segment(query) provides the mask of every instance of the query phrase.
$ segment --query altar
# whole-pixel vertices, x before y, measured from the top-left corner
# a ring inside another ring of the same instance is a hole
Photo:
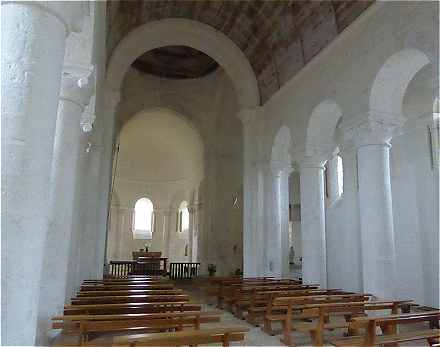
[[[135,265],[132,271],[134,275],[141,274],[162,275],[166,274],[167,270],[167,258],[161,256],[161,252],[132,251],[133,262],[135,260]]]

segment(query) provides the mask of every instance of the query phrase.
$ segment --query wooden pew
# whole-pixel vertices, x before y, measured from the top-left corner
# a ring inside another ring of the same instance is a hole
[[[139,295],[154,295],[159,293],[163,295],[176,294],[182,294],[184,290],[180,289],[162,290],[161,291],[155,290],[144,290],[130,289],[128,290],[119,290],[113,291],[115,290],[103,291],[85,291],[77,293],[77,297],[87,297],[106,296],[110,296],[114,295],[116,296]]]
[[[114,279],[115,280],[89,280],[83,281],[83,285],[113,285],[134,284],[161,284],[172,283],[172,282],[166,279],[143,280],[132,280],[122,279],[118,280]]]
[[[261,290],[254,290],[251,295],[249,302],[237,303],[237,311],[242,311],[246,310],[247,312],[246,320],[251,324],[257,326],[259,325],[258,318],[263,318],[266,314],[270,315],[275,314],[281,314],[287,312],[287,306],[279,306],[275,308],[273,306],[273,300],[277,297],[294,297],[307,296],[328,295],[355,294],[350,292],[344,292],[339,289],[289,289],[285,290],[275,290],[271,291]],[[263,330],[272,336],[273,334],[270,321],[267,321],[264,326]],[[244,313],[240,312],[240,316]]]
[[[263,314],[263,320],[264,324],[262,330],[271,335],[275,335],[275,331],[271,328],[274,322],[280,322],[284,323],[289,313],[289,306],[296,305],[312,304],[318,302],[362,301],[368,300],[370,296],[366,295],[340,291],[339,289],[328,289],[326,290],[319,290],[315,292],[309,292],[302,296],[300,295],[290,295],[282,293],[279,294],[275,293],[268,299],[268,303]],[[316,311],[307,311],[293,315],[292,319],[308,319],[316,317]]]
[[[323,336],[324,330],[342,329],[347,328],[351,334],[358,333],[349,326],[349,321],[355,316],[365,316],[365,311],[374,310],[381,310],[390,309],[392,313],[397,313],[400,306],[408,304],[411,300],[387,301],[370,301],[364,300],[368,297],[362,295],[342,296],[337,295],[326,298],[313,297],[303,300],[287,299],[288,309],[283,321],[283,342],[290,346],[292,343],[292,329],[311,335],[314,346],[321,346],[323,342]],[[346,322],[330,322],[330,316],[343,316]],[[303,320],[306,319],[316,318],[318,322],[302,322],[292,323],[292,320]],[[282,302],[286,303],[286,298],[277,298],[274,302]],[[300,310],[299,314],[294,314],[293,310]]]
[[[171,312],[180,311],[180,312],[191,311],[201,311],[201,304],[190,302],[184,302],[171,302],[137,303],[100,304],[92,305],[65,305],[64,310],[64,315],[95,314],[93,315],[104,314],[112,314],[135,313]]]
[[[71,305],[88,305],[99,304],[122,303],[127,303],[150,302],[182,302],[189,301],[190,299],[189,295],[183,294],[178,294],[164,295],[159,294],[155,295],[144,295],[112,296],[106,296],[83,297],[71,298]]]
[[[191,312],[175,312],[161,313],[139,314],[101,315],[81,315],[63,316],[53,317],[52,329],[63,329],[63,334],[79,334],[81,343],[87,342],[90,333],[101,333],[140,330],[145,330],[154,331],[167,329],[173,329],[182,330],[183,327],[193,327],[200,330],[200,324],[220,321],[220,312],[209,312],[193,311]]]
[[[293,285],[298,284],[297,281],[286,279],[288,280],[279,280],[265,279],[261,280],[250,281],[243,283],[235,283],[225,282],[220,285],[219,293],[217,295],[217,307],[222,309],[225,298],[232,297],[234,290],[240,287],[247,286],[270,286],[287,284],[291,284]]]
[[[366,333],[362,336],[339,337],[330,339],[331,343],[336,346],[373,346],[385,344],[390,345],[396,344],[400,342],[421,340],[426,339],[430,344],[435,340],[440,338],[440,329],[436,328],[425,329],[408,332],[398,332],[397,326],[403,324],[410,324],[422,322],[438,322],[440,319],[440,311],[423,312],[400,314],[395,314],[386,316],[366,317],[354,317],[350,325],[356,328],[362,326],[366,328]],[[376,327],[381,327],[383,335],[377,335]]]
[[[208,296],[216,296],[220,293],[221,287],[221,286],[225,285],[229,285],[235,283],[248,283],[257,281],[261,281],[276,280],[272,277],[262,277],[248,278],[244,278],[236,276],[231,276],[233,277],[215,277],[210,279],[209,282],[210,284],[207,289],[206,292]]]
[[[244,340],[245,334],[249,329],[245,327],[224,327],[220,328],[215,328],[195,330],[187,330],[170,333],[142,334],[113,338],[112,346],[119,346],[121,345],[133,347],[140,346],[179,346],[186,345],[194,347],[200,344],[222,343],[222,347],[229,347],[231,342]]]
[[[114,290],[128,290],[132,289],[141,290],[165,290],[174,289],[174,285],[171,283],[167,284],[160,284],[144,285],[140,284],[126,285],[82,285],[80,291],[93,291]]]
[[[226,297],[223,301],[227,306],[232,313],[236,312],[236,308],[244,305],[246,302],[249,303],[253,292],[257,290],[261,292],[269,291],[290,290],[299,290],[316,289],[318,286],[310,285],[286,284],[277,284],[273,285],[268,285],[258,286],[250,285],[232,285],[230,296]],[[238,305],[239,302],[243,305]]]

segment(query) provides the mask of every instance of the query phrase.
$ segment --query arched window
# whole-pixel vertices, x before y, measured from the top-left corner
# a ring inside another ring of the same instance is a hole
[[[133,234],[134,239],[151,239],[154,223],[154,217],[153,213],[154,207],[152,201],[145,197],[138,200],[135,205],[134,217]]]
[[[188,231],[189,229],[189,212],[186,201],[184,201],[180,204],[179,211],[179,215],[178,213],[179,218],[178,223],[178,231],[181,232]]]

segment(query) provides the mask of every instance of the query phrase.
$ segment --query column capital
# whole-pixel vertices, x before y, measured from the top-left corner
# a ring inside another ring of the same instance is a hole
[[[244,126],[250,125],[251,124],[257,119],[262,117],[264,113],[264,109],[260,106],[255,106],[257,107],[247,108],[242,109],[238,112],[237,116],[242,122]]]
[[[2,6],[10,4],[17,4],[27,6],[32,6],[37,7],[50,14],[56,17],[64,26],[67,34],[71,32],[80,32],[82,29],[84,16],[90,13],[90,9],[88,1],[2,1]]]
[[[324,160],[322,156],[310,156],[306,157],[303,157],[301,161],[299,163],[300,170],[309,168],[324,169],[325,159]]]
[[[65,67],[62,76],[60,95],[60,100],[66,100],[75,103],[83,109],[90,101],[91,96],[93,93],[95,85],[95,81],[93,69],[77,69],[73,70],[68,67]]]
[[[288,175],[293,171],[293,167],[291,162],[287,162],[284,160],[271,159],[270,164],[270,168],[273,175],[278,177],[282,175],[282,174],[286,174]]]
[[[403,126],[405,122],[405,118],[401,116],[370,110],[369,112],[347,119],[343,119],[342,123],[338,126],[338,137],[343,146],[348,147],[352,146],[359,147],[371,145],[385,145],[390,146],[389,142],[397,130]]]

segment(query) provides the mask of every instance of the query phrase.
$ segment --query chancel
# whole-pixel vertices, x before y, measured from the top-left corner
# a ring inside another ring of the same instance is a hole
[[[117,0],[109,1],[5,1],[1,2],[2,224],[2,299],[1,346],[193,346],[209,344],[260,346],[293,345],[313,346],[440,345],[439,206],[440,105],[439,96],[439,5],[437,1],[265,0],[217,0],[141,1]]]

